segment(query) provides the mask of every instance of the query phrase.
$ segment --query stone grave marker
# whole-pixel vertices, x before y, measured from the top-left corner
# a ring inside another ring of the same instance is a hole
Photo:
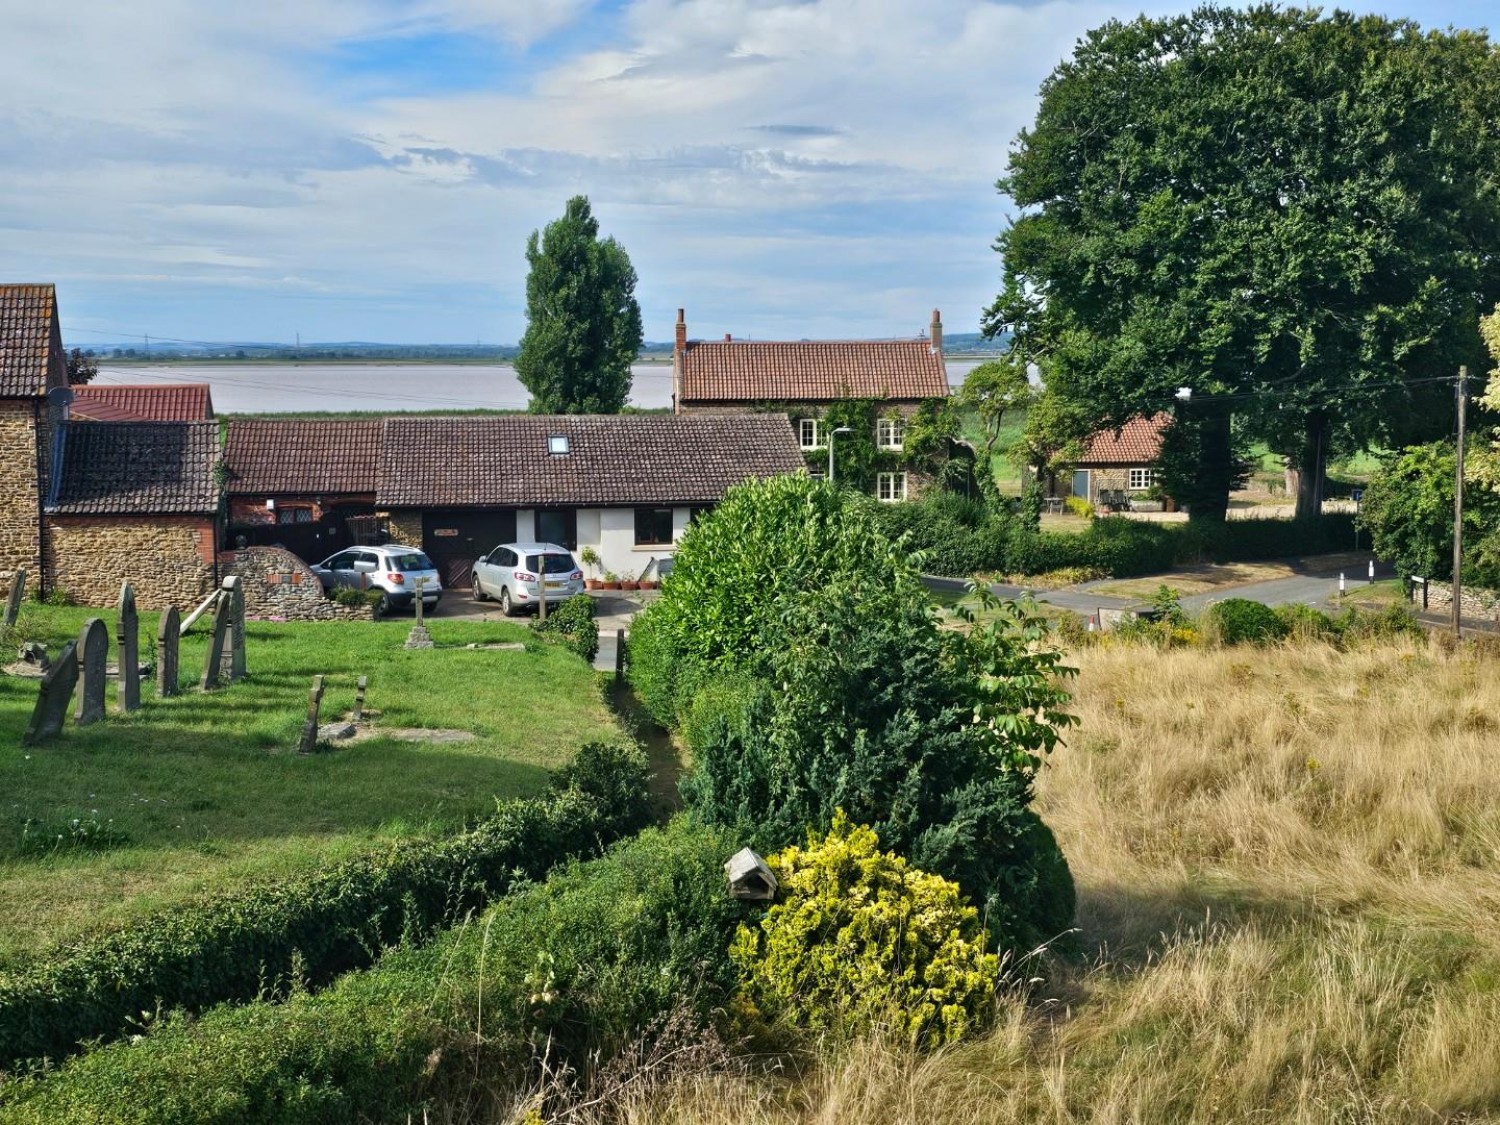
[[[118,679],[117,708],[120,713],[127,713],[140,707],[139,651],[139,622],[132,585],[127,581],[122,584],[118,606],[117,631],[118,653]]]
[[[9,596],[5,612],[4,623],[6,627],[15,626],[24,597],[27,574],[24,568],[18,568],[13,575]]]
[[[362,721],[367,687],[367,675],[358,676],[355,702],[352,714],[352,721],[358,723]]]
[[[165,698],[179,694],[179,665],[180,613],[176,606],[171,606],[160,617],[157,639],[156,683],[158,698]]]
[[[317,744],[319,728],[319,712],[324,689],[324,675],[315,675],[309,697],[308,714],[303,728],[299,745],[299,752],[306,754],[315,753]]]
[[[215,690],[219,685],[227,634],[229,629],[232,597],[226,592],[220,591],[214,609],[214,626],[199,687],[204,691]]]
[[[415,607],[416,622],[410,633],[404,647],[408,649],[433,648],[434,646],[429,633],[424,624],[423,613],[423,593],[426,582],[426,578],[417,578],[416,583]]]
[[[75,716],[78,725],[86,725],[105,719],[105,691],[110,633],[101,618],[89,618],[81,629],[77,643],[77,660],[79,685]]]
[[[222,586],[223,593],[229,595],[228,630],[225,644],[221,657],[220,676],[225,682],[234,683],[244,678],[246,673],[244,609],[243,588],[239,576],[229,576],[224,579]]]
[[[30,721],[22,737],[22,745],[28,746],[57,737],[61,731],[78,678],[78,661],[76,657],[77,641],[69,641],[57,662],[51,666],[40,682],[39,696]]]

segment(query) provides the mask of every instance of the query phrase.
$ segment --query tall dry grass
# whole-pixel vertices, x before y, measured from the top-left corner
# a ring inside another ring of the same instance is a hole
[[[1444,652],[1418,641],[1382,643],[1344,653],[1315,643],[1269,650],[1100,647],[1079,652],[1076,711],[1083,722],[1040,780],[1037,806],[1056,831],[1078,879],[1081,959],[1045,956],[1022,968],[1042,981],[1001,1002],[995,1029],[978,1041],[935,1055],[916,1055],[869,1041],[796,1073],[695,1067],[631,1088],[569,1116],[651,1125],[795,1121],[831,1125],[877,1122],[1331,1122],[1500,1120],[1500,661]]]

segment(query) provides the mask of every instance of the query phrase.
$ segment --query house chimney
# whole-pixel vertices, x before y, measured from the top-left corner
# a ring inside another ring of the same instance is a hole
[[[677,311],[677,319],[675,333],[675,341],[674,345],[675,349],[679,351],[685,349],[687,341],[687,331],[684,310],[680,308]]]
[[[684,310],[679,308],[677,312],[677,318],[672,356],[672,413],[682,413],[681,400],[681,390],[684,359],[687,341],[687,331]]]
[[[930,346],[935,353],[941,354],[943,346],[943,328],[939,310],[934,308],[929,330]]]
[[[725,333],[724,338],[724,342],[728,343],[732,342],[732,335],[729,333]]]

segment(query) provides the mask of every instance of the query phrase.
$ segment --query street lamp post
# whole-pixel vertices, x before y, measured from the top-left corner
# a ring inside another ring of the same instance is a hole
[[[840,426],[830,432],[828,444],[829,454],[828,479],[831,486],[834,482],[835,471],[834,454],[834,437],[838,435],[846,435],[853,432],[850,427]]]

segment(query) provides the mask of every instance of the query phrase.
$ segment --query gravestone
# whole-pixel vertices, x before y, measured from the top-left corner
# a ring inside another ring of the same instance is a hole
[[[309,698],[308,714],[303,728],[299,745],[299,752],[306,754],[315,753],[317,745],[319,730],[319,712],[324,689],[324,675],[315,675]]]
[[[224,578],[222,586],[223,593],[229,595],[228,629],[224,648],[221,657],[220,676],[225,682],[233,683],[245,678],[246,672],[244,614],[244,598],[241,580],[237,575]]]
[[[117,708],[120,713],[127,713],[140,707],[139,656],[139,623],[132,586],[128,581],[122,584],[118,607],[117,640],[119,646]]]
[[[179,694],[179,663],[180,613],[176,606],[171,606],[161,616],[158,629],[157,644],[156,677],[157,694],[160,699]]]
[[[105,719],[105,689],[109,644],[109,632],[101,618],[89,618],[81,629],[77,643],[77,660],[79,679],[78,697],[75,712],[75,720],[78,725],[86,725]]]
[[[416,621],[405,643],[405,649],[414,649],[433,648],[434,646],[429,633],[424,624],[423,613],[423,595],[426,578],[418,578],[416,582],[415,613]]]
[[[204,691],[215,690],[219,685],[227,635],[229,630],[232,598],[227,592],[220,591],[214,609],[214,626],[205,660],[204,670],[200,682],[200,689]]]
[[[41,679],[38,699],[30,721],[22,737],[22,745],[31,745],[54,738],[60,734],[78,678],[78,662],[76,658],[77,641],[69,641],[58,660]]]
[[[362,721],[367,685],[367,676],[361,675],[357,681],[356,697],[352,717],[353,722],[358,723]]]
[[[8,627],[15,626],[24,597],[27,573],[24,568],[18,568],[14,573],[4,618],[4,625]]]

